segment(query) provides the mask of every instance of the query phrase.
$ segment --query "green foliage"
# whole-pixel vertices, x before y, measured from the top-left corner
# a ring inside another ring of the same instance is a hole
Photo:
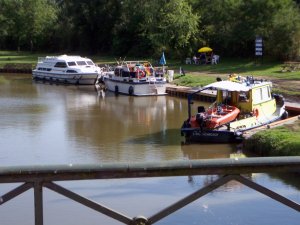
[[[0,40],[2,45],[13,46],[20,51],[21,46],[27,49],[33,50],[34,46],[46,40],[48,41],[47,35],[56,20],[57,16],[56,12],[56,6],[53,1],[47,0],[0,0],[0,16],[0,20],[1,28],[3,36]]]
[[[198,25],[199,17],[197,14],[193,14],[191,6],[184,0],[171,0],[162,6],[158,11],[152,13],[156,13],[156,21],[152,21],[144,24],[144,30],[147,30],[148,35],[149,39],[153,44],[155,48],[160,52],[167,49],[177,55],[181,55],[181,52],[185,51],[186,46],[188,46],[191,39],[195,38],[195,36],[198,31]],[[153,14],[152,18],[155,18]]]
[[[152,56],[156,57],[164,50],[170,58],[183,58],[193,55],[199,47],[206,46],[212,47],[216,53],[222,56],[249,57],[254,57],[254,41],[256,35],[262,35],[264,42],[264,55],[279,59],[296,59],[300,54],[300,22],[299,3],[292,0],[251,0],[247,1],[235,0],[153,0],[149,1],[135,0],[97,0],[93,1],[87,0],[78,1],[70,0],[0,0],[0,49],[19,49],[68,52],[73,51],[88,52],[92,54],[101,53],[112,53],[117,56]]]
[[[286,59],[286,58],[299,56],[299,42],[300,20],[299,7],[294,1],[288,0],[264,0],[266,1],[256,0],[243,1],[237,0],[217,0],[213,1],[206,0],[202,1],[195,1],[194,5],[197,9],[202,10],[202,26],[204,31],[201,37],[207,41],[202,44],[210,45],[224,54],[234,56],[254,56],[254,40],[257,35],[262,36],[264,41],[264,54],[274,57]]]
[[[250,151],[255,152],[261,155],[266,156],[300,156],[300,122],[299,120],[293,124],[282,126],[265,131],[262,131],[255,134],[248,140],[246,140],[245,144],[245,148]]]

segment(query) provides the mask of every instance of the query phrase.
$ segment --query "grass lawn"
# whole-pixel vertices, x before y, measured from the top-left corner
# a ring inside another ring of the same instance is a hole
[[[282,72],[283,63],[279,62],[269,61],[265,60],[264,62],[259,64],[252,60],[248,59],[223,59],[219,64],[215,65],[188,65],[172,62],[171,60],[169,68],[174,69],[175,71],[175,78],[173,82],[174,84],[183,86],[200,87],[216,81],[216,78],[219,77],[223,79],[227,79],[228,75],[234,73],[244,76],[254,76],[254,78],[271,80],[273,83],[273,92],[279,93],[291,99],[296,99],[297,103],[300,98],[300,70],[293,72]],[[185,76],[179,76],[179,67],[183,68],[186,74]]]

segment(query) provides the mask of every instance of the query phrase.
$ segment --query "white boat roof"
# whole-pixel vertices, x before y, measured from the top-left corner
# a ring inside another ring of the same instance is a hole
[[[215,82],[205,86],[204,89],[225,90],[223,91],[242,91],[246,92],[250,90],[251,88],[251,86],[246,86],[245,83],[240,83],[229,81],[218,81],[220,82]]]
[[[88,58],[79,56],[71,55],[61,55],[59,56],[46,56],[46,59],[50,59],[57,60],[61,59],[62,60],[91,60]]]
[[[38,57],[38,63],[54,63],[64,61],[64,62],[73,61],[89,61],[93,62],[90,58],[78,56],[72,55],[62,55],[58,56],[50,56],[42,57]]]

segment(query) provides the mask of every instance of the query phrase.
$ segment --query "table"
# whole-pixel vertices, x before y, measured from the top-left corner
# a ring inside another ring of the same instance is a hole
[[[283,63],[285,64],[282,66],[282,70],[280,71],[285,72],[293,72],[299,70],[300,70],[300,60],[299,62],[297,61],[288,61]]]

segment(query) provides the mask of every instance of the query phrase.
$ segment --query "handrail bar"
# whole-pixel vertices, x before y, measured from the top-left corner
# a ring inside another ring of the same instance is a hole
[[[30,166],[22,166],[0,167],[0,183],[21,182],[25,180],[28,182],[36,181],[36,179],[47,181],[102,179],[126,178],[149,177],[177,176],[196,175],[218,175],[233,174],[256,173],[283,172],[300,171],[300,156],[289,156],[285,157],[265,157],[218,159],[190,160],[152,162],[130,163],[115,163],[85,164],[52,165]]]

